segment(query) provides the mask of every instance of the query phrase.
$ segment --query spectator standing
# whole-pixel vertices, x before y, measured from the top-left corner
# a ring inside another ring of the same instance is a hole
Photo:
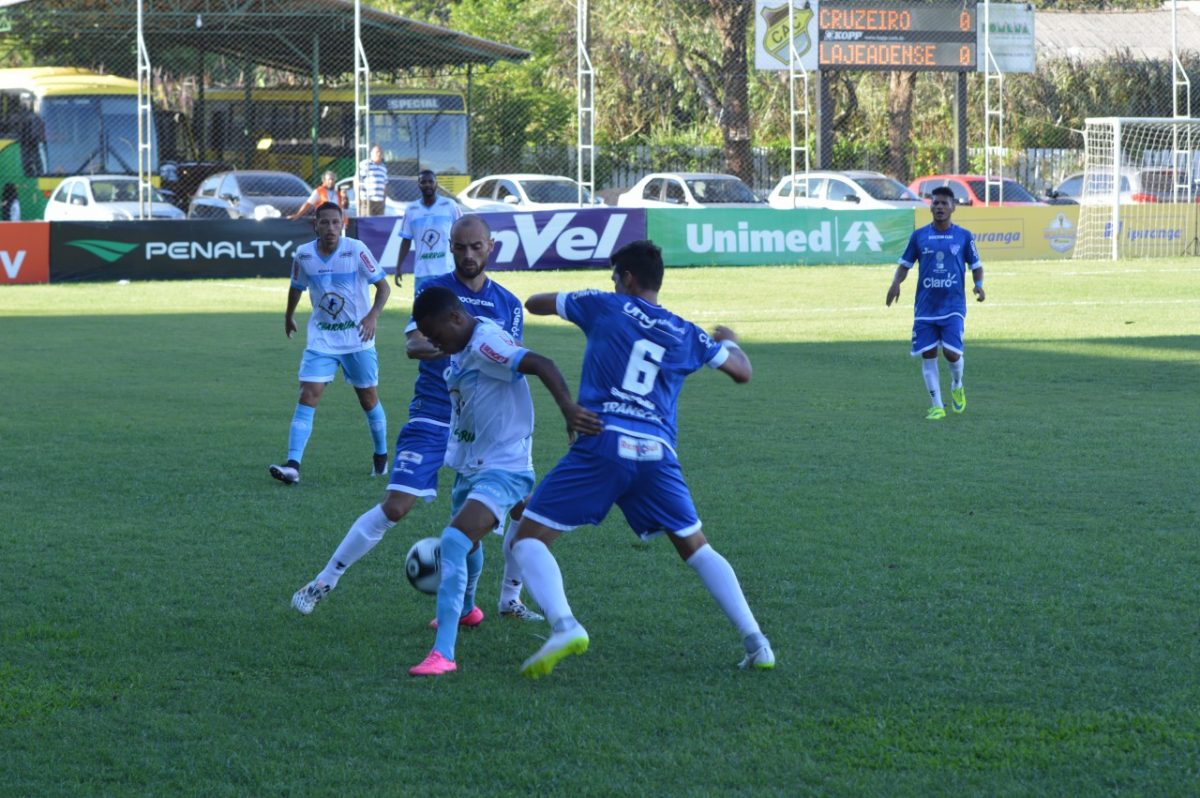
[[[383,161],[383,154],[382,147],[377,144],[370,149],[370,159],[362,162],[359,167],[359,190],[361,194],[359,210],[360,215],[381,216],[385,214],[385,202],[388,174],[386,165]]]
[[[326,203],[333,203],[345,210],[349,205],[344,191],[335,188],[337,177],[333,171],[327,171],[323,174],[321,185],[317,186],[306,201],[295,213],[287,218],[292,219],[297,219]]]

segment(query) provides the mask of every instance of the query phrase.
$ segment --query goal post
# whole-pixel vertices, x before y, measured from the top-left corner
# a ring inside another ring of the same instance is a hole
[[[1196,253],[1200,202],[1200,119],[1168,118],[1103,117],[1085,120],[1085,162],[1075,254],[1075,258],[1165,257]]]

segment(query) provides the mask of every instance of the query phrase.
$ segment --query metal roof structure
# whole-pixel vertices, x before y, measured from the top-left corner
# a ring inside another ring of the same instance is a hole
[[[1036,12],[1035,35],[1038,61],[1065,60],[1092,62],[1123,53],[1137,60],[1170,61],[1172,56],[1171,43],[1172,16],[1169,8],[1165,10],[1128,11],[1060,12],[1040,9]],[[1200,51],[1200,4],[1180,3],[1177,18],[1179,49],[1183,51]]]
[[[143,24],[149,52],[169,48],[193,48],[303,75],[314,73],[314,53],[322,38],[337,46],[321,47],[316,71],[328,76],[350,74],[354,69],[353,39],[354,4],[348,0],[143,0]],[[361,36],[373,73],[442,70],[526,59],[531,54],[527,50],[473,36],[363,6],[361,10]],[[39,44],[70,45],[91,52],[132,52],[136,37],[137,3],[130,0],[20,0],[0,4],[0,35],[36,48]]]

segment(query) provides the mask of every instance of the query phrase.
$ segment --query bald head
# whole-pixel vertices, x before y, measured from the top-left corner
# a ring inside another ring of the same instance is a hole
[[[494,245],[491,236],[490,227],[484,218],[478,215],[465,215],[455,222],[451,229],[450,246],[457,276],[468,284],[485,280],[483,274]]]
[[[476,214],[469,214],[461,217],[454,223],[451,229],[451,239],[459,229],[469,229],[473,233],[479,232],[484,238],[491,238],[490,226],[484,217]]]

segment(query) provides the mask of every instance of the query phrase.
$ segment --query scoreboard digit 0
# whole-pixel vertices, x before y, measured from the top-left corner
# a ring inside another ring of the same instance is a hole
[[[916,2],[902,0],[821,0],[818,8],[819,66],[823,69],[902,70],[927,71],[974,71],[977,63],[977,18],[975,2]]]

